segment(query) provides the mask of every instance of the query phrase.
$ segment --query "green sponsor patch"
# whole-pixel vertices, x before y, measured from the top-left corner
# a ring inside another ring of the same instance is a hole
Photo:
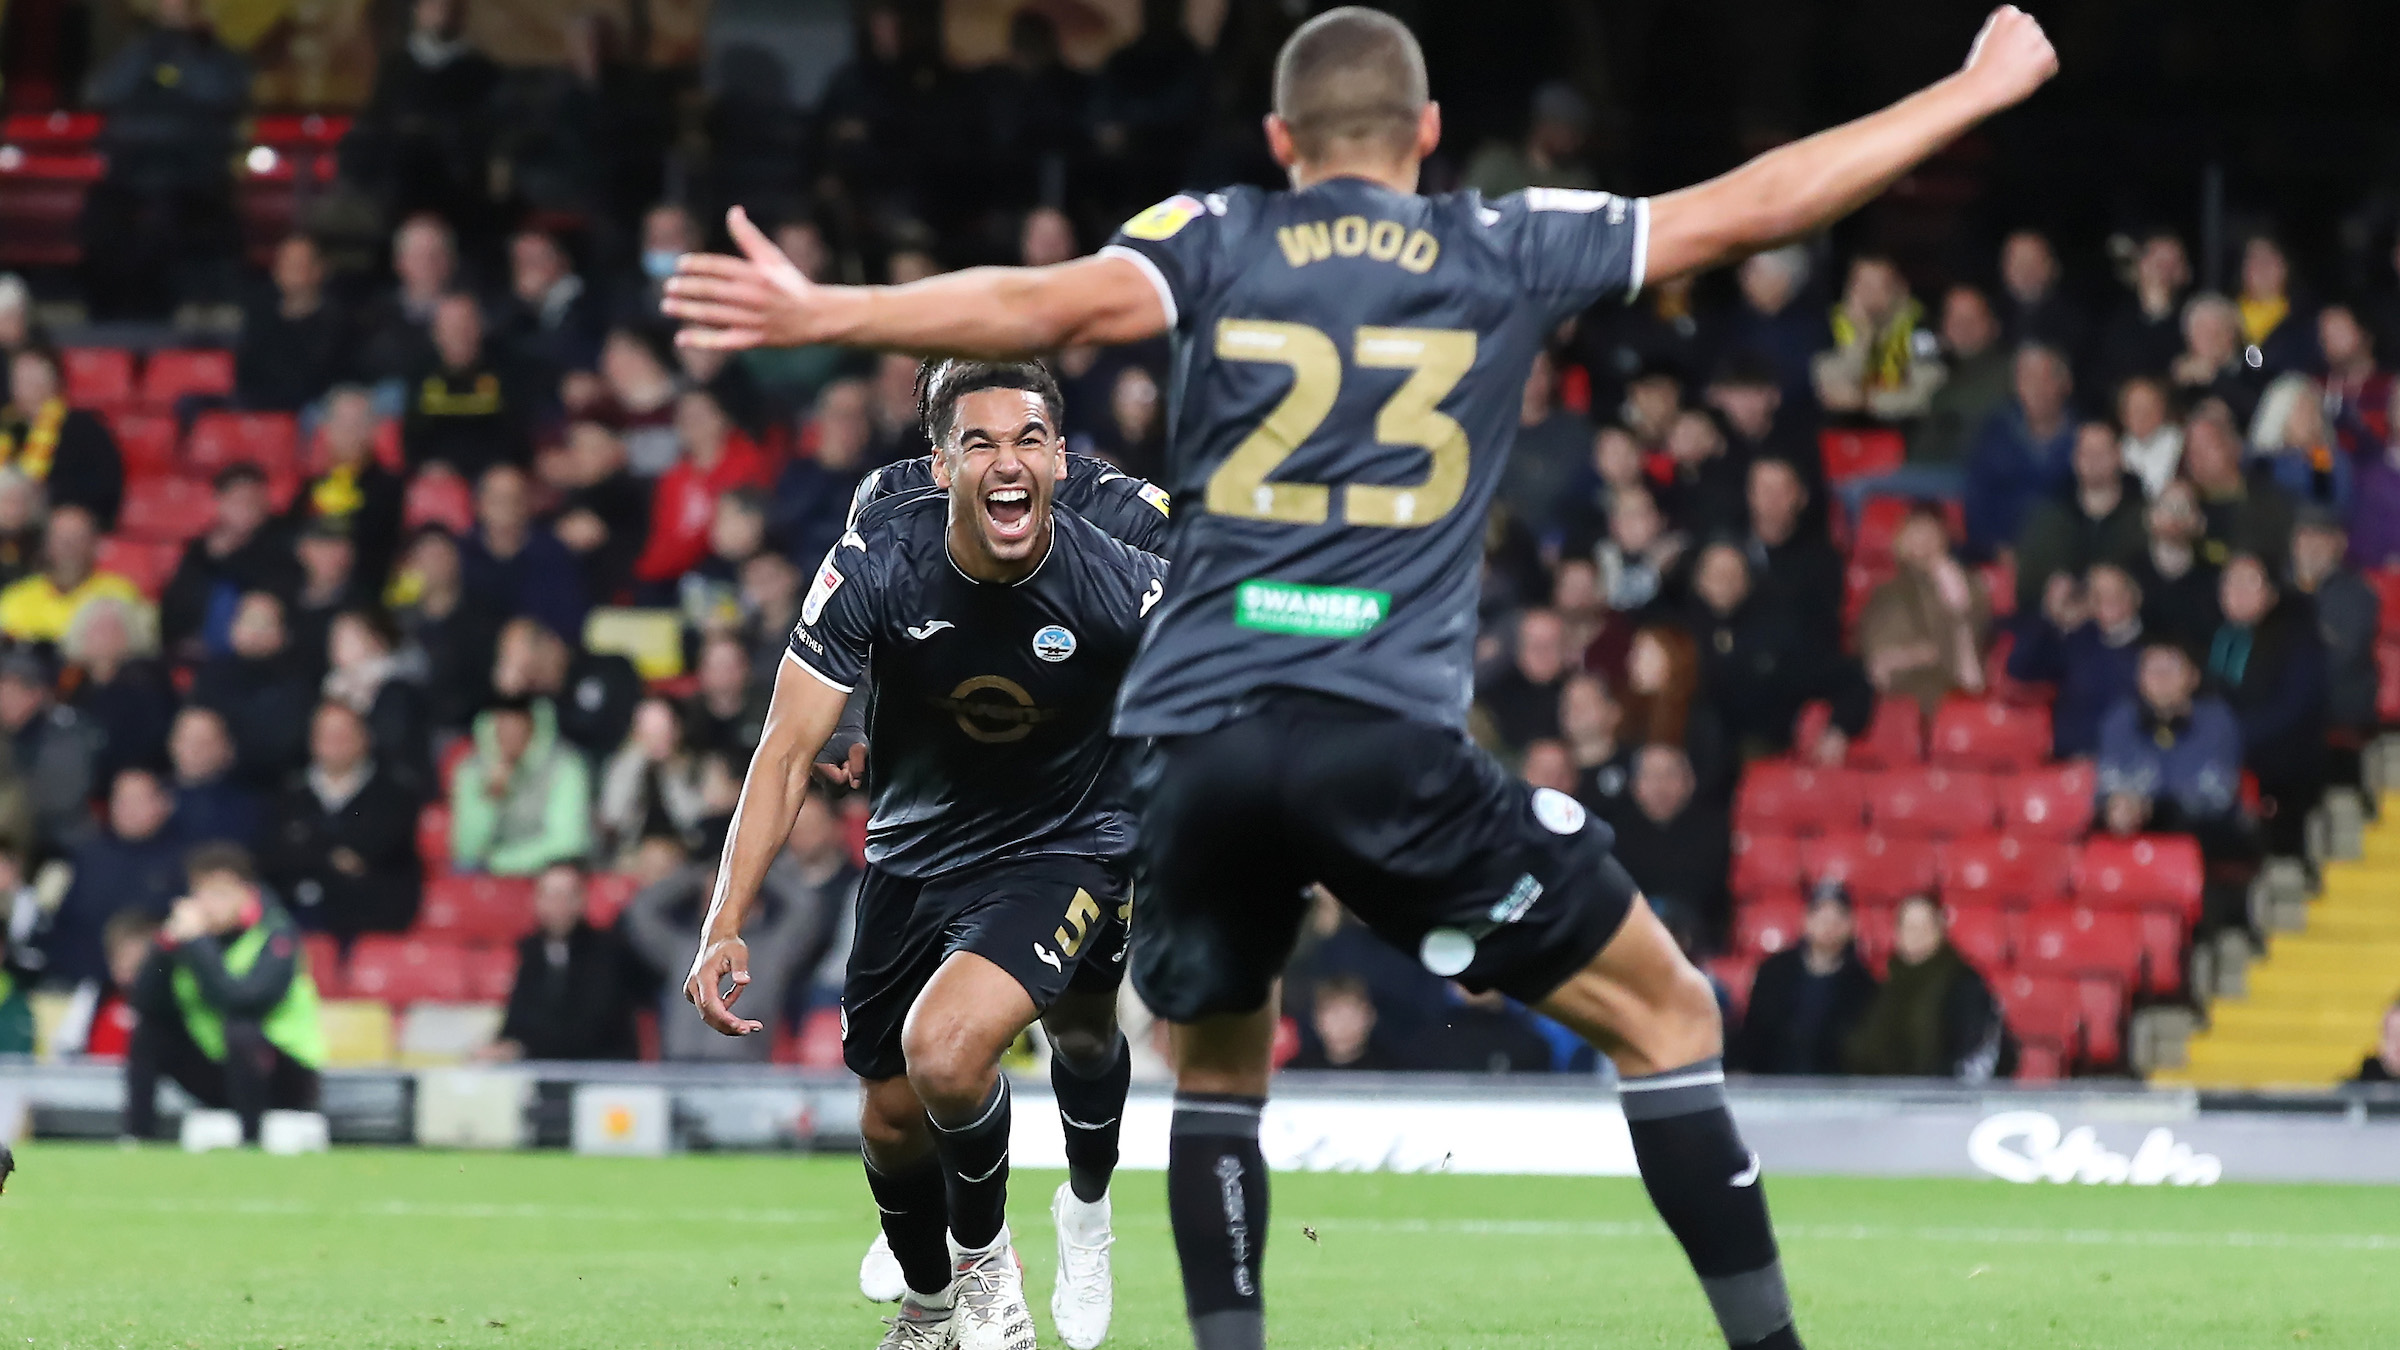
[[[1387,592],[1296,584],[1256,579],[1242,582],[1236,590],[1236,624],[1254,630],[1320,638],[1352,639],[1374,628],[1388,612],[1390,596]]]

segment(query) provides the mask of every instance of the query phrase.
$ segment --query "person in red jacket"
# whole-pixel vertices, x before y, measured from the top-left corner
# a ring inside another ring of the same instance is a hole
[[[774,476],[773,464],[763,451],[732,424],[713,394],[696,388],[680,394],[675,423],[683,452],[678,462],[657,480],[652,497],[652,520],[647,545],[634,566],[635,580],[647,586],[669,585],[708,556],[710,530],[719,494],[740,486],[768,488]]]

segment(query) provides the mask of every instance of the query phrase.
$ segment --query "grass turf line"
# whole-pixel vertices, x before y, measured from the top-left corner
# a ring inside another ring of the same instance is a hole
[[[872,1208],[853,1160],[743,1156],[643,1160],[359,1150],[295,1159],[32,1145],[0,1206],[0,1347],[691,1347],[871,1347],[881,1327],[854,1287],[857,1261],[872,1233]],[[2226,1186],[2203,1190],[2016,1187],[1996,1182],[1769,1179],[1804,1331],[1813,1346],[1967,1348],[2389,1347],[2400,1344],[2400,1192],[2373,1188]],[[1277,1177],[1267,1279],[1275,1344],[1312,1350],[1515,1350],[1720,1345],[1684,1263],[1631,1180],[1282,1174]],[[1111,1346],[1163,1350],[1187,1347],[1158,1174],[1128,1174],[1117,1187],[1119,1312]],[[1010,1209],[1046,1346],[1052,1251],[1046,1208],[1058,1175],[1020,1171]]]

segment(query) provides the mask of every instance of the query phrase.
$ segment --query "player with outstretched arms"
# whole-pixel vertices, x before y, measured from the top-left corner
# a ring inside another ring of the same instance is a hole
[[[815,287],[736,212],[729,220],[746,257],[687,256],[668,293],[686,344],[715,348],[832,343],[993,357],[1172,334],[1176,346],[1168,453],[1175,574],[1120,696],[1117,730],[1156,741],[1138,775],[1136,982],[1144,1001],[1170,1022],[1177,1083],[1167,1187],[1192,1332],[1201,1350],[1258,1350],[1265,1340],[1261,1268],[1268,1182],[1256,1132],[1269,1081],[1275,983],[1304,913],[1303,886],[1323,881],[1380,935],[1470,989],[1500,989],[1569,1026],[1614,1059],[1637,1162],[1651,1198],[1692,1264],[1730,1346],[1799,1346],[1760,1177],[1725,1105],[1714,997],[1610,856],[1611,833],[1568,797],[1517,782],[1465,740],[1482,523],[1514,436],[1522,384],[1548,333],[1587,306],[1814,232],[1865,202],[1962,132],[2031,95],[2057,68],[2051,45],[2028,15],[1996,10],[1957,73],[1882,111],[1768,153],[1708,183],[1649,199],[1538,189],[1490,202],[1473,193],[1418,197],[1418,167],[1440,138],[1416,41],[1396,19],[1360,8],[1333,9],[1299,28],[1280,53],[1267,137],[1292,189],[1177,196],[1134,218],[1098,256],[1040,269],[975,269],[896,288]]]
[[[686,994],[720,1032],[749,1035],[763,1028],[734,1009],[749,974],[740,927],[805,792],[812,763],[858,684],[871,686],[866,737],[873,814],[842,1009],[845,1063],[861,1077],[865,1169],[907,1292],[882,1344],[895,1350],[1033,1350],[1034,1328],[1004,1216],[1012,1108],[999,1056],[1037,1018],[1047,1031],[1071,1177],[1052,1200],[1061,1257],[1052,1314],[1069,1346],[1087,1350],[1105,1338],[1110,1312],[1108,1187],[1131,1066],[1113,1012],[1128,943],[1132,825],[1124,757],[1108,726],[1119,685],[1167,575],[1164,560],[1126,545],[1052,501],[1065,472],[1058,386],[1039,364],[947,361],[926,372],[922,401],[933,487],[869,503],[812,577],[743,790]]]

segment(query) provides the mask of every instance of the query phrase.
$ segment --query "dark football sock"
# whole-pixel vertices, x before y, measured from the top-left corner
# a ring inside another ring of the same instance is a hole
[[[1661,1073],[1621,1081],[1621,1099],[1642,1179],[1657,1211],[1686,1252],[1730,1346],[1766,1350],[1800,1350],[1755,1155],[1746,1150],[1727,1107],[1720,1059],[1712,1058]]]
[[[1119,1131],[1130,1082],[1131,1064],[1125,1041],[1120,1034],[1108,1064],[1087,1078],[1063,1056],[1052,1055],[1051,1080],[1064,1134],[1070,1186],[1076,1198],[1093,1204],[1105,1197],[1119,1159]]]
[[[947,1123],[937,1117],[933,1119],[936,1148],[944,1168],[950,1235],[962,1249],[983,1250],[996,1240],[1003,1226],[1008,1174],[1008,1152],[1012,1119],[1008,1081],[1001,1075],[984,1104],[964,1120]]]
[[[887,1174],[879,1169],[872,1158],[862,1156],[869,1185],[880,1213],[882,1229],[911,1289],[923,1295],[938,1295],[948,1288],[951,1281],[950,1261],[945,1237],[948,1228],[945,1171],[938,1157],[930,1155]]]
[[[1262,1268],[1268,1217],[1268,1177],[1258,1137],[1262,1098],[1178,1093],[1172,1119],[1168,1170],[1170,1212],[1183,1279],[1188,1315],[1197,1350],[1264,1350]]]

